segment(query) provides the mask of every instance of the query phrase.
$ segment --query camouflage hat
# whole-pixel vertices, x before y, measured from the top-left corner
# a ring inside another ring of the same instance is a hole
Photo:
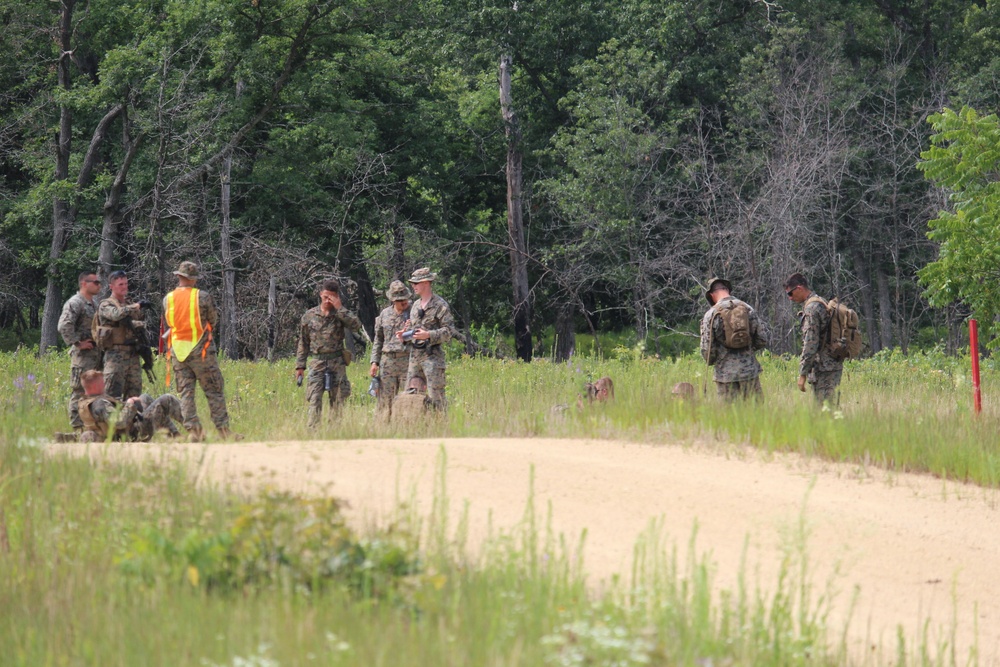
[[[732,286],[729,281],[718,277],[713,277],[708,281],[705,295],[710,305],[714,305],[714,302],[711,296],[712,291],[716,286],[720,286],[732,293]]]
[[[407,301],[411,299],[411,293],[408,287],[402,282],[398,280],[393,280],[386,292],[386,296],[393,302],[400,301]]]
[[[181,276],[190,279],[197,280],[199,277],[199,271],[198,267],[195,263],[188,261],[182,261],[180,264],[178,269],[173,272],[174,275]]]
[[[420,268],[414,271],[409,280],[410,283],[418,283],[428,281],[432,281],[436,279],[436,274],[432,272],[429,268],[426,267]]]

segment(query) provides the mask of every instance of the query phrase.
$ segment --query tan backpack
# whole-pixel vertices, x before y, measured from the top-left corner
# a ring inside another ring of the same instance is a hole
[[[744,303],[737,301],[728,301],[721,304],[717,312],[722,321],[724,332],[723,345],[728,348],[736,350],[748,348],[751,343],[750,320],[750,308]]]
[[[830,321],[824,343],[831,357],[840,361],[857,358],[861,353],[863,341],[859,326],[859,315],[837,297],[825,303],[820,297],[813,297],[806,302],[820,301],[826,306]]]
[[[102,351],[109,351],[116,343],[116,327],[101,325],[99,313],[95,313],[92,320],[91,330],[91,334],[95,347]]]

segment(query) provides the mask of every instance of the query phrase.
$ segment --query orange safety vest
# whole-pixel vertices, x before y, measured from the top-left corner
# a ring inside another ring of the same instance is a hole
[[[194,288],[179,287],[167,295],[167,306],[165,315],[166,323],[169,328],[169,344],[168,355],[173,355],[181,362],[185,361],[207,331],[208,337],[202,350],[202,358],[205,358],[211,339],[211,325],[202,323],[198,302],[199,289]]]

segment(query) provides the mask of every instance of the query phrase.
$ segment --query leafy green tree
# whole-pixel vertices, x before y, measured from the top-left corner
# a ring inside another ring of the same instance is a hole
[[[930,148],[921,153],[922,162],[918,165],[929,180],[949,191],[950,210],[941,211],[938,217],[929,223],[929,237],[940,244],[939,257],[919,272],[920,280],[927,288],[927,295],[932,305],[942,308],[957,300],[965,303],[987,331],[1000,313],[1000,120],[995,114],[984,116],[966,107],[957,112],[947,108],[929,119],[934,131]],[[995,338],[989,343],[994,347],[1000,346],[1000,339]]]

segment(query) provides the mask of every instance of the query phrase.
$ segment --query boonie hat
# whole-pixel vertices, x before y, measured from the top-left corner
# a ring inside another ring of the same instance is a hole
[[[432,281],[436,279],[436,274],[432,272],[429,268],[426,267],[420,268],[414,271],[409,280],[410,283],[418,283],[428,281]]]
[[[714,304],[710,295],[715,287],[721,284],[727,291],[732,292],[732,286],[730,281],[717,277],[713,277],[708,282],[705,295],[710,305],[714,305]]]
[[[409,289],[402,281],[394,280],[390,285],[388,290],[386,292],[386,296],[392,301],[407,301],[411,299],[411,293]]]
[[[180,264],[178,269],[173,272],[174,275],[181,276],[190,279],[199,279],[199,271],[198,267],[195,263],[188,261],[182,261]]]

